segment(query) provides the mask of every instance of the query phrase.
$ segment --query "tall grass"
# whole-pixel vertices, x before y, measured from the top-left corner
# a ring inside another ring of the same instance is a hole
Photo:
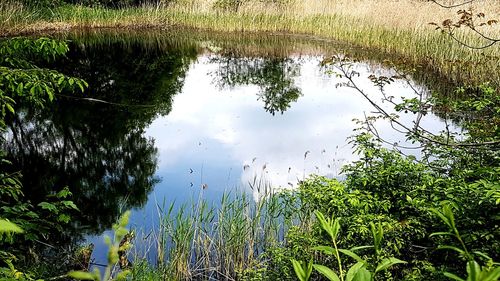
[[[42,18],[42,14],[33,9],[26,7],[19,3],[6,1],[0,1],[0,35],[7,33],[9,29],[13,29],[13,32],[16,32],[17,28],[21,26],[26,26]]]
[[[164,280],[236,280],[245,271],[261,264],[262,253],[267,249],[278,246],[285,241],[284,235],[289,227],[306,219],[294,217],[295,204],[282,194],[274,193],[259,179],[252,184],[257,197],[243,191],[236,191],[224,193],[219,202],[212,204],[202,199],[202,194],[197,202],[177,206],[173,203],[167,206],[163,204],[157,204],[160,221],[151,241],[155,246],[157,266],[154,270],[161,275]],[[141,264],[140,260],[148,253],[136,253],[136,258],[139,262],[139,266],[135,266],[136,274],[151,274],[151,265]]]
[[[322,38],[330,38],[363,47],[404,57],[411,62],[424,64],[452,81],[464,81],[475,83],[490,81],[500,86],[500,75],[491,75],[500,71],[500,49],[496,46],[481,51],[468,49],[455,42],[447,36],[436,31],[428,23],[432,21],[440,21],[447,18],[456,18],[454,9],[442,9],[429,2],[412,0],[404,1],[386,0],[380,1],[358,0],[354,1],[340,0],[329,1],[325,0],[312,1],[296,0],[284,6],[253,1],[248,2],[236,12],[224,12],[213,8],[213,3],[208,0],[181,1],[173,5],[155,5],[132,8],[116,9],[94,8],[79,6],[65,6],[41,15],[27,10],[19,5],[2,5],[1,12],[2,25],[0,31],[5,34],[31,33],[41,31],[74,28],[162,28],[175,29],[178,25],[201,29],[228,32],[260,32],[305,34]],[[500,6],[498,0],[488,1],[475,1],[477,8],[493,18],[500,16]],[[481,39],[464,29],[458,31],[457,36],[471,44],[482,45]],[[483,29],[488,35],[497,36],[500,26],[494,26]]]

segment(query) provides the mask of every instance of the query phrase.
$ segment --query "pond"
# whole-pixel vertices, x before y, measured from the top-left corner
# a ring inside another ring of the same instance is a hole
[[[384,55],[334,42],[295,36],[251,34],[229,36],[192,31],[114,32],[104,30],[96,32],[79,32],[55,35],[70,40],[70,51],[67,57],[53,66],[65,73],[86,79],[90,86],[84,95],[61,95],[50,108],[24,108],[11,123],[6,150],[16,166],[22,171],[25,193],[35,203],[51,190],[68,186],[73,193],[75,202],[81,210],[67,235],[65,240],[93,242],[95,263],[106,263],[106,249],[102,238],[121,212],[133,209],[130,226],[147,235],[159,224],[159,206],[190,204],[202,198],[216,205],[224,193],[236,190],[249,193],[257,201],[261,187],[293,188],[312,173],[342,179],[341,166],[357,159],[349,139],[357,125],[352,119],[362,119],[375,110],[369,102],[353,89],[335,86],[343,80],[328,72],[321,64],[323,58],[337,54],[350,54],[359,59],[353,66],[359,74],[359,85],[376,98],[380,98],[378,89],[367,78],[370,74],[389,75],[395,71],[383,65]],[[377,129],[389,142],[405,143],[405,136],[397,133],[386,123],[380,122]],[[401,80],[388,86],[387,91],[397,96],[411,96],[414,90]],[[436,115],[427,115],[422,122],[433,131],[441,131],[445,123]],[[415,76],[411,84],[426,93],[433,80]],[[410,125],[414,116],[408,113],[401,118]],[[405,151],[418,156],[418,149]]]

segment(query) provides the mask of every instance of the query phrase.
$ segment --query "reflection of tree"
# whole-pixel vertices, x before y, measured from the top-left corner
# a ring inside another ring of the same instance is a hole
[[[241,58],[229,56],[213,57],[212,62],[218,63],[218,68],[214,74],[216,83],[221,87],[234,87],[238,85],[247,85],[251,84],[258,85],[261,89],[259,94],[259,99],[263,101],[265,110],[274,115],[277,112],[283,113],[290,107],[290,103],[296,101],[301,95],[300,89],[295,86],[293,79],[299,75],[300,69],[299,63],[289,58]]]
[[[106,116],[94,111],[95,106],[77,106],[73,103],[62,102],[51,111],[24,112],[11,123],[12,140],[7,148],[10,157],[14,159],[15,164],[22,167],[24,192],[35,203],[53,190],[69,186],[74,195],[73,199],[83,212],[77,221],[85,227],[90,227],[92,232],[101,230],[111,225],[122,210],[120,204],[127,208],[142,206],[155,181],[154,174],[156,167],[156,150],[152,141],[143,137],[141,128],[124,128],[120,131],[106,124],[119,121],[112,117],[113,109]]]
[[[158,114],[168,114],[171,109],[172,97],[180,91],[189,62],[196,57],[196,50],[192,48],[188,49],[179,49],[168,51],[149,49],[145,50],[138,44],[127,45],[119,42],[96,46],[88,46],[83,43],[78,45],[78,48],[71,48],[66,62],[62,63],[59,67],[75,76],[84,78],[90,84],[90,90],[84,95],[102,100],[125,105],[136,105],[133,110],[126,114],[137,114],[141,116],[141,122],[149,122]]]
[[[25,194],[35,204],[53,190],[68,186],[73,193],[73,199],[83,213],[74,220],[79,231],[88,227],[87,233],[96,233],[110,227],[122,210],[143,206],[157,179],[154,175],[157,163],[157,152],[153,140],[143,137],[145,127],[159,114],[167,114],[171,109],[172,98],[182,88],[184,76],[190,60],[197,54],[192,50],[185,54],[179,50],[167,52],[156,52],[142,53],[140,47],[115,44],[111,46],[80,46],[72,50],[60,68],[67,73],[80,77],[89,82],[90,88],[84,97],[104,100],[110,103],[97,103],[75,97],[68,98],[60,97],[53,105],[43,109],[26,107],[10,123],[9,141],[6,145],[6,150],[13,163],[22,170]]]

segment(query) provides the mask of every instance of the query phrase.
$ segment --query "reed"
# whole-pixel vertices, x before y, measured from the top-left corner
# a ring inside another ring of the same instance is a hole
[[[201,192],[198,201],[190,204],[174,205],[157,204],[157,209],[160,220],[159,228],[155,228],[153,235],[148,235],[150,243],[155,246],[157,267],[153,267],[143,262],[149,253],[139,252],[134,253],[138,266],[134,266],[137,276],[150,275],[157,279],[158,273],[165,280],[236,280],[244,271],[262,263],[262,253],[267,249],[278,246],[285,241],[284,235],[291,226],[299,223],[301,219],[293,216],[294,208],[282,193],[274,193],[262,179],[256,179],[251,184],[254,195],[241,191],[224,192],[219,202],[206,202]],[[153,247],[140,247],[144,249],[153,249]],[[138,241],[146,241],[139,237]]]
[[[3,5],[0,11],[2,22],[0,32],[9,35],[75,28],[127,28],[142,29],[146,28],[171,29],[181,26],[214,31],[231,32],[257,32],[305,34],[320,38],[327,38],[406,58],[412,63],[425,65],[441,75],[454,82],[466,81],[472,83],[491,82],[500,86],[499,75],[490,75],[500,71],[500,48],[495,46],[481,51],[468,49],[453,41],[447,36],[436,31],[427,23],[456,17],[454,9],[442,9],[429,2],[412,0],[404,1],[385,0],[381,1],[358,0],[354,1],[338,0],[331,1],[323,0],[314,1],[298,0],[284,4],[267,4],[260,2],[248,2],[236,12],[226,12],[215,9],[213,3],[208,0],[179,1],[173,5],[156,5],[119,9],[92,8],[80,6],[64,6],[49,12],[37,13],[28,10],[20,5]],[[500,6],[498,0],[492,1],[475,1],[477,8],[493,18],[500,16]],[[464,29],[456,33],[459,38],[471,44],[479,45],[483,43],[480,38]],[[489,35],[497,37],[499,26],[490,26],[482,30]]]

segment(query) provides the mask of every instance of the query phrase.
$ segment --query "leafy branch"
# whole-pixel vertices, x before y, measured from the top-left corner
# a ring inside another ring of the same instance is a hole
[[[113,225],[114,235],[113,241],[109,236],[105,236],[105,243],[109,246],[108,257],[108,264],[105,270],[102,279],[100,269],[95,268],[94,272],[76,271],[72,271],[68,273],[69,277],[79,280],[107,281],[109,280],[125,280],[130,273],[130,270],[126,269],[118,273],[114,279],[113,278],[113,269],[118,262],[121,268],[121,252],[126,252],[133,245],[130,243],[122,243],[123,240],[129,233],[126,227],[128,223],[131,212],[127,211],[122,215],[117,223]]]
[[[435,134],[424,128],[421,123],[423,116],[429,113],[433,106],[432,100],[424,100],[424,93],[413,86],[406,74],[399,73],[390,77],[371,75],[368,77],[379,90],[382,95],[382,102],[388,102],[393,105],[396,112],[410,112],[417,115],[411,126],[401,122],[398,115],[385,109],[371,97],[368,94],[365,90],[360,87],[356,81],[360,77],[360,73],[353,69],[354,61],[347,57],[343,56],[335,56],[332,58],[326,59],[321,63],[325,66],[333,65],[334,71],[339,78],[343,78],[345,80],[337,84],[337,87],[347,87],[353,89],[364,97],[375,109],[376,116],[365,116],[365,121],[366,129],[371,133],[379,140],[395,147],[418,149],[427,145],[436,145],[459,148],[462,147],[472,147],[495,146],[500,144],[500,139],[496,139],[477,142],[464,142],[456,141],[453,137],[447,125],[445,134]],[[422,145],[415,147],[405,147],[395,143],[390,143],[381,136],[374,125],[375,120],[382,119],[388,120],[391,127],[396,131],[405,135],[411,140],[417,141]],[[416,98],[408,99],[403,97],[403,102],[399,103],[395,101],[393,96],[388,96],[384,90],[385,86],[396,80],[402,80],[406,83],[416,96]]]
[[[464,9],[459,10],[457,13],[459,17],[458,20],[446,19],[440,24],[433,22],[428,24],[436,26],[436,30],[439,30],[444,33],[449,35],[453,40],[464,46],[468,48],[475,49],[479,50],[488,48],[500,42],[500,38],[496,38],[488,35],[484,32],[477,28],[487,26],[492,26],[498,24],[498,20],[494,19],[486,19],[486,15],[482,12],[475,13],[473,9],[470,8],[466,10]],[[486,42],[482,45],[472,45],[463,41],[456,36],[456,31],[461,28],[467,28],[472,31],[481,39]],[[431,2],[437,3],[435,0]],[[452,8],[452,6],[444,8]]]

